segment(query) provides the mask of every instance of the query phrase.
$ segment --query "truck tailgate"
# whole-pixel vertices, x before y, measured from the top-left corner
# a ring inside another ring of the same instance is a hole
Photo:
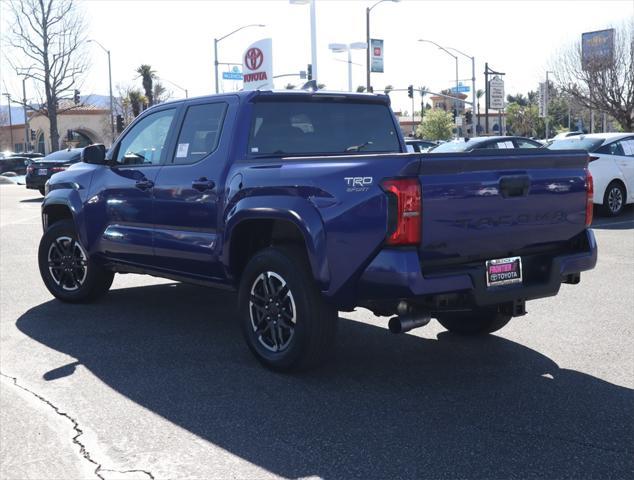
[[[563,245],[585,229],[586,203],[586,167],[588,159],[586,152],[535,150],[499,151],[492,150],[485,153],[433,154],[422,155],[419,173],[422,187],[422,236],[420,254],[423,270],[454,264],[507,257],[542,250],[554,249]]]

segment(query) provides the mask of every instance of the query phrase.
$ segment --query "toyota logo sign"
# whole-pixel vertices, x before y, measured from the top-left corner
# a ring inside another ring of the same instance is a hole
[[[244,62],[248,69],[253,71],[258,69],[262,65],[264,58],[262,51],[258,48],[253,47],[248,50],[245,55]]]

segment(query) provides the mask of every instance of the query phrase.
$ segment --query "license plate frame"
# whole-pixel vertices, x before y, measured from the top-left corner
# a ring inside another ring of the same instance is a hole
[[[44,168],[41,168],[37,169],[37,175],[40,176],[46,176],[48,173],[48,169]]]
[[[486,261],[486,268],[485,272],[487,287],[492,288],[523,283],[523,279],[522,258],[517,256],[498,259],[494,259]]]

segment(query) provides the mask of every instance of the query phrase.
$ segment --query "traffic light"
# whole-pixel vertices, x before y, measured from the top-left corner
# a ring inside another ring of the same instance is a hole
[[[413,85],[409,85],[407,89],[409,98],[413,98]]]
[[[73,130],[69,129],[67,131],[67,141],[69,141],[69,142],[73,140]]]
[[[473,115],[471,111],[466,111],[465,114],[465,119],[467,124],[471,124],[472,123]]]
[[[30,135],[31,141],[34,141],[36,138],[36,131],[32,129],[30,131]]]
[[[74,95],[73,100],[74,98],[74,103],[75,105],[79,105],[80,103],[80,91],[77,89],[74,90]]]
[[[124,128],[123,119],[122,115],[117,115],[116,118],[116,129],[118,133],[121,133],[122,132]]]
[[[312,80],[312,64],[308,64],[307,67],[307,79],[308,81]]]
[[[457,115],[457,110],[455,107],[452,111],[452,115],[454,122],[455,122]]]

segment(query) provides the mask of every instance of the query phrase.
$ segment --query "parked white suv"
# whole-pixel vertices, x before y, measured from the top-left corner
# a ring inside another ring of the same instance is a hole
[[[584,149],[591,153],[593,158],[589,165],[589,169],[593,177],[594,183],[594,203],[601,206],[602,213],[609,216],[618,216],[622,211],[626,204],[634,203],[634,133],[602,133],[598,134],[588,134],[570,137],[553,141],[547,148],[552,149]]]

